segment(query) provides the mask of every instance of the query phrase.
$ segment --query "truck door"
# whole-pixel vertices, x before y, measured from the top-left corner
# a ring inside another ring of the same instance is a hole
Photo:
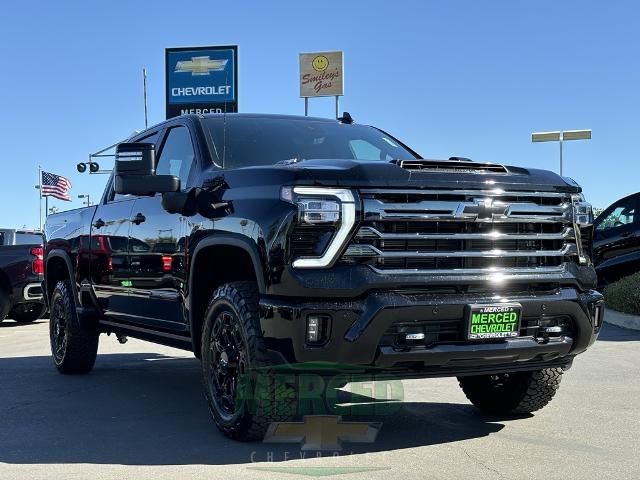
[[[128,293],[129,267],[128,256],[128,245],[131,213],[136,199],[126,196],[116,196],[112,194],[100,205],[96,209],[92,222],[89,242],[91,283],[99,304],[106,316],[113,320],[126,320]]]
[[[183,300],[187,281],[186,272],[186,225],[185,218],[178,214],[169,214],[161,205],[162,195],[158,194],[151,197],[138,197],[134,205],[131,218],[132,222],[129,241],[130,275],[130,302],[132,321],[149,326],[180,331],[188,330],[187,316]],[[167,130],[159,152],[156,170],[156,174],[171,174],[179,177],[181,181],[181,188],[186,191],[191,170],[196,158],[194,146],[189,129],[185,126],[177,126]]]
[[[594,259],[601,283],[614,281],[621,277],[636,272],[640,267],[640,195],[634,195],[620,200],[612,205],[599,216],[595,223],[594,244]]]

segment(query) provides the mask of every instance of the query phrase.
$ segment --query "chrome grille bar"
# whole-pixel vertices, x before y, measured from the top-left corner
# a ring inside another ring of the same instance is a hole
[[[538,275],[543,274],[548,275],[552,274],[559,275],[566,273],[566,267],[563,265],[560,266],[546,267],[533,267],[529,268],[525,267],[501,268],[497,267],[485,268],[475,268],[451,269],[444,271],[440,269],[380,269],[376,267],[371,268],[378,273],[391,275],[400,274],[443,275],[454,276],[461,278],[468,275],[482,276],[492,276],[497,277],[509,275]]]
[[[516,257],[562,257],[566,256],[577,255],[577,246],[574,244],[565,244],[563,248],[558,250],[528,250],[510,251],[497,249],[481,251],[389,251],[383,251],[371,245],[365,244],[359,245],[350,245],[346,252],[346,256],[357,257],[394,258],[489,258]]]
[[[389,203],[374,199],[364,199],[364,207],[367,220],[445,221],[457,221],[461,220],[487,222],[515,222],[530,221],[538,223],[563,222],[570,222],[572,218],[572,207],[570,202],[555,206],[539,205],[533,202],[527,203],[522,202],[516,203],[494,202],[490,207],[486,207],[489,216],[482,218],[475,212],[477,203],[469,201],[462,202],[454,201],[425,201],[406,203]]]
[[[384,240],[433,240],[446,239],[467,240],[567,240],[575,237],[574,229],[570,227],[565,227],[562,232],[558,233],[509,234],[496,231],[485,233],[458,233],[454,234],[444,233],[437,233],[433,234],[423,233],[382,233],[372,227],[364,226],[357,233],[355,238],[359,239],[376,238]]]

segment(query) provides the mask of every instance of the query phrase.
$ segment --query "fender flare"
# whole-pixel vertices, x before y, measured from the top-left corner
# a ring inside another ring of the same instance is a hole
[[[216,233],[199,240],[191,257],[188,281],[188,299],[189,297],[188,309],[189,329],[193,347],[195,353],[199,340],[194,337],[193,303],[191,298],[192,286],[194,283],[194,272],[197,259],[200,252],[207,248],[215,246],[227,246],[239,248],[245,251],[251,259],[256,276],[259,293],[264,293],[266,289],[264,275],[264,271],[257,245],[252,239],[244,235],[228,232],[223,233]]]
[[[74,271],[71,260],[68,253],[61,249],[52,249],[47,255],[45,264],[48,265],[51,259],[56,258],[62,258],[66,265],[69,274],[69,278],[76,305],[77,306],[81,305],[80,302],[80,298],[78,288],[75,280],[75,276]],[[45,285],[48,286],[48,267],[45,270]],[[50,294],[53,292],[49,292],[47,287],[46,295],[47,297],[47,301],[50,302]]]

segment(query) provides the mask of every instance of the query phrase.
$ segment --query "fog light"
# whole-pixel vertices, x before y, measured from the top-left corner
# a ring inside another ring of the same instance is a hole
[[[425,334],[423,333],[408,333],[405,335],[405,339],[408,340],[424,340],[425,336]]]
[[[550,337],[556,337],[561,335],[570,331],[570,323],[567,317],[544,317],[540,319],[539,324],[540,333],[543,338]]]
[[[399,328],[399,336],[398,341],[400,346],[412,346],[424,344],[425,336],[425,332],[424,328],[417,326],[404,326]]]
[[[310,315],[307,317],[306,336],[306,343],[316,345],[324,343],[327,339],[328,335],[328,331],[329,317],[325,315]]]
[[[562,328],[561,326],[553,326],[549,327],[546,327],[545,330],[546,333],[561,333],[563,329]]]

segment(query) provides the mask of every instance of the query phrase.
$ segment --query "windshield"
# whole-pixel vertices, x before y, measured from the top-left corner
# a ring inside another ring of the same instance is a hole
[[[219,157],[224,156],[223,165],[227,168],[235,168],[248,166],[271,165],[283,162],[310,159],[348,159],[382,161],[390,161],[396,159],[416,159],[415,155],[405,148],[397,141],[373,127],[358,125],[342,124],[337,122],[302,118],[240,117],[228,116],[225,125],[223,117],[210,117],[205,120]]]

